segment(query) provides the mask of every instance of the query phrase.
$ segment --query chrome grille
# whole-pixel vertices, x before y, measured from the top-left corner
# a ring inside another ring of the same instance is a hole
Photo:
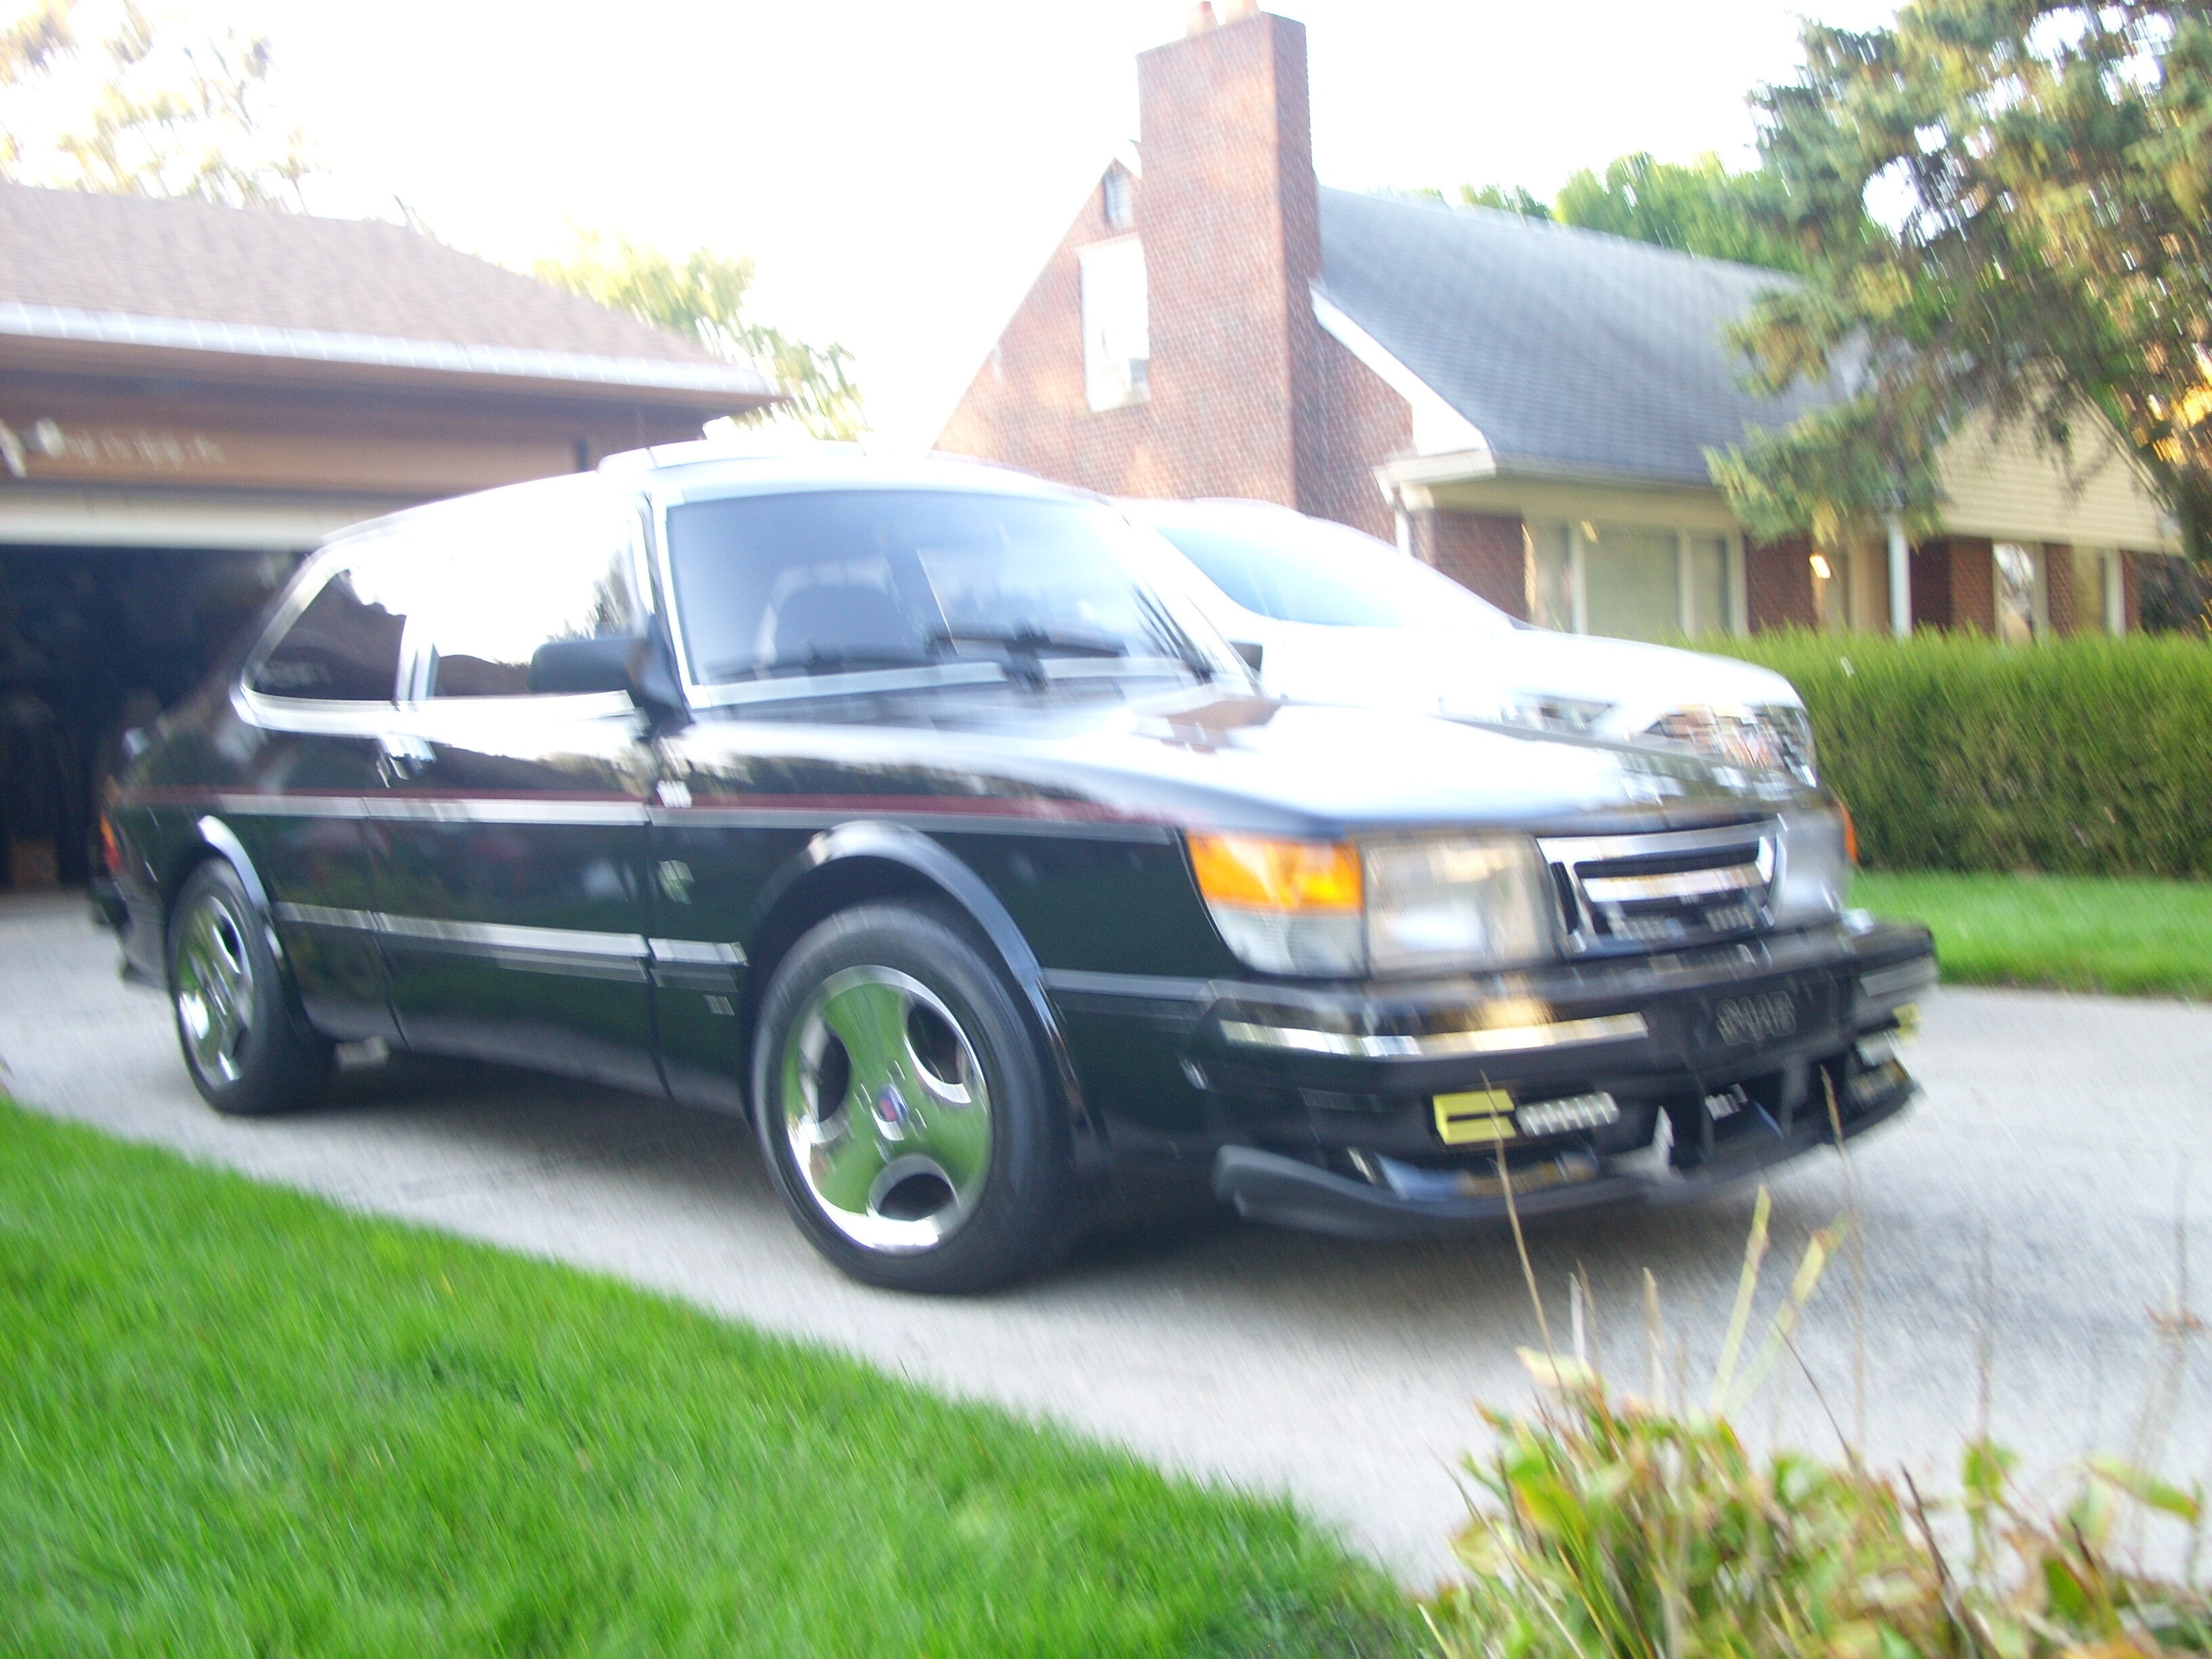
[[[1778,822],[1769,819],[1715,829],[1607,836],[1542,838],[1539,844],[1552,870],[1573,948],[1582,951],[1645,949],[1705,941],[1753,931],[1765,923],[1779,835]]]

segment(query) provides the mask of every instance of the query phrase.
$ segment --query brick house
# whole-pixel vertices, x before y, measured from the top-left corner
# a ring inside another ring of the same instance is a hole
[[[1723,331],[1777,274],[1516,216],[1322,188],[1313,173],[1304,27],[1231,0],[1223,18],[1195,5],[1187,35],[1138,58],[1141,141],[1109,165],[942,430],[939,447],[1000,461],[1110,495],[1262,498],[1352,525],[1398,543],[1512,613],[1566,629],[1646,636],[1802,626],[1965,629],[2020,637],[2135,625],[2138,560],[2174,551],[2173,534],[2130,463],[2117,454],[2075,475],[2022,439],[1965,434],[1947,459],[1942,534],[1910,548],[1900,535],[1830,552],[1751,541],[1710,480],[1704,450],[1794,417],[1806,403],[1746,392]]]

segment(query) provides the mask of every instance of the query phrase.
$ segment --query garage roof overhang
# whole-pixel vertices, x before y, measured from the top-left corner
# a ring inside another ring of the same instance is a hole
[[[324,392],[428,392],[465,398],[526,398],[576,405],[617,406],[696,420],[756,410],[781,400],[783,394],[757,370],[732,364],[592,354],[101,312],[0,301],[0,368],[114,377],[132,375]]]

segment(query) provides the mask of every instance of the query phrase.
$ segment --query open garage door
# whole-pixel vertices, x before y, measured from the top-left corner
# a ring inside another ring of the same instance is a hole
[[[18,486],[0,495],[0,887],[27,890],[82,883],[97,872],[96,817],[100,789],[120,762],[122,733],[190,694],[232,648],[307,550],[333,531],[390,509],[390,499],[153,489]]]

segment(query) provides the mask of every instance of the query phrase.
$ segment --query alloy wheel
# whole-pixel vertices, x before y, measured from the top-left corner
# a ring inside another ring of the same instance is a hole
[[[781,1060],[784,1131],[795,1170],[822,1217],[865,1249],[909,1255],[940,1245],[966,1221],[983,1192],[991,1162],[992,1112],[988,1087],[974,1046],[943,1000],[916,979],[886,967],[860,965],[829,975],[808,997],[793,1025]]]
[[[255,985],[252,959],[246,945],[244,921],[218,891],[202,894],[179,921],[175,969],[175,996],[178,1016],[194,1065],[206,1081],[219,1085],[234,1085],[244,1072],[254,1014]]]

